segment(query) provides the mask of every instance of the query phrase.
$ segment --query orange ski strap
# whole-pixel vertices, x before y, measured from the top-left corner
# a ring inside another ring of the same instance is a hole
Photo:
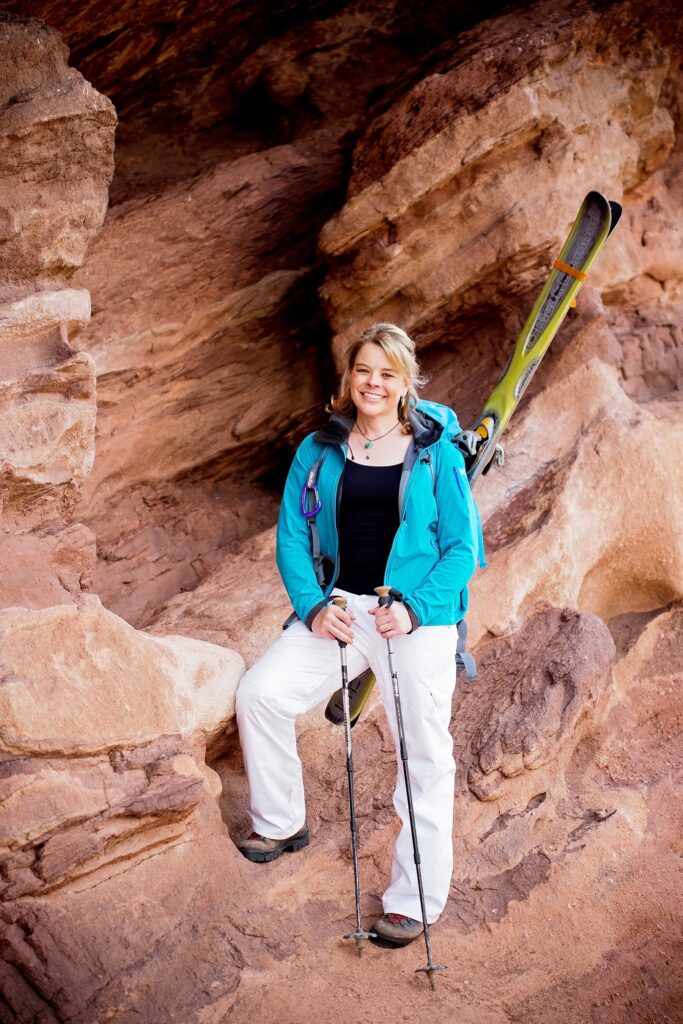
[[[561,271],[573,277],[583,283],[587,278],[587,274],[559,260],[554,260],[553,268]]]

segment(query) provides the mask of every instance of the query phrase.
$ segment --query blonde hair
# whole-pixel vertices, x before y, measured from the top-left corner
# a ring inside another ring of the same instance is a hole
[[[401,399],[398,404],[398,415],[403,433],[409,433],[411,429],[409,417],[410,410],[416,405],[419,398],[418,390],[426,383],[427,378],[422,375],[415,354],[415,343],[403,329],[390,323],[378,323],[365,330],[359,338],[350,344],[345,353],[345,365],[338,394],[332,398],[327,408],[328,412],[335,412],[345,416],[355,416],[356,409],[351,397],[350,379],[359,351],[365,343],[372,343],[381,348],[392,366],[408,386],[405,400]]]

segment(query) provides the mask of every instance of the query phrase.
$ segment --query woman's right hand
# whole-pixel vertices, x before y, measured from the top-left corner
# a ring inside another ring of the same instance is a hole
[[[319,611],[312,623],[311,630],[317,637],[341,640],[349,644],[353,642],[352,622],[356,617],[352,611],[343,610],[337,605],[331,604]]]

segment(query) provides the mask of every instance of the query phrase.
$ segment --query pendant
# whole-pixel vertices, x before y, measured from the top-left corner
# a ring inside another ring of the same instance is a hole
[[[372,441],[366,441],[363,448],[368,449],[372,447],[374,442]]]

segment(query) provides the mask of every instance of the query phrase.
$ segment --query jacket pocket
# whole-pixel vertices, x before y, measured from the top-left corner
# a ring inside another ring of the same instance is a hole
[[[466,495],[465,486],[462,478],[466,476],[464,468],[454,466],[453,471],[457,487],[462,498],[466,500]]]

